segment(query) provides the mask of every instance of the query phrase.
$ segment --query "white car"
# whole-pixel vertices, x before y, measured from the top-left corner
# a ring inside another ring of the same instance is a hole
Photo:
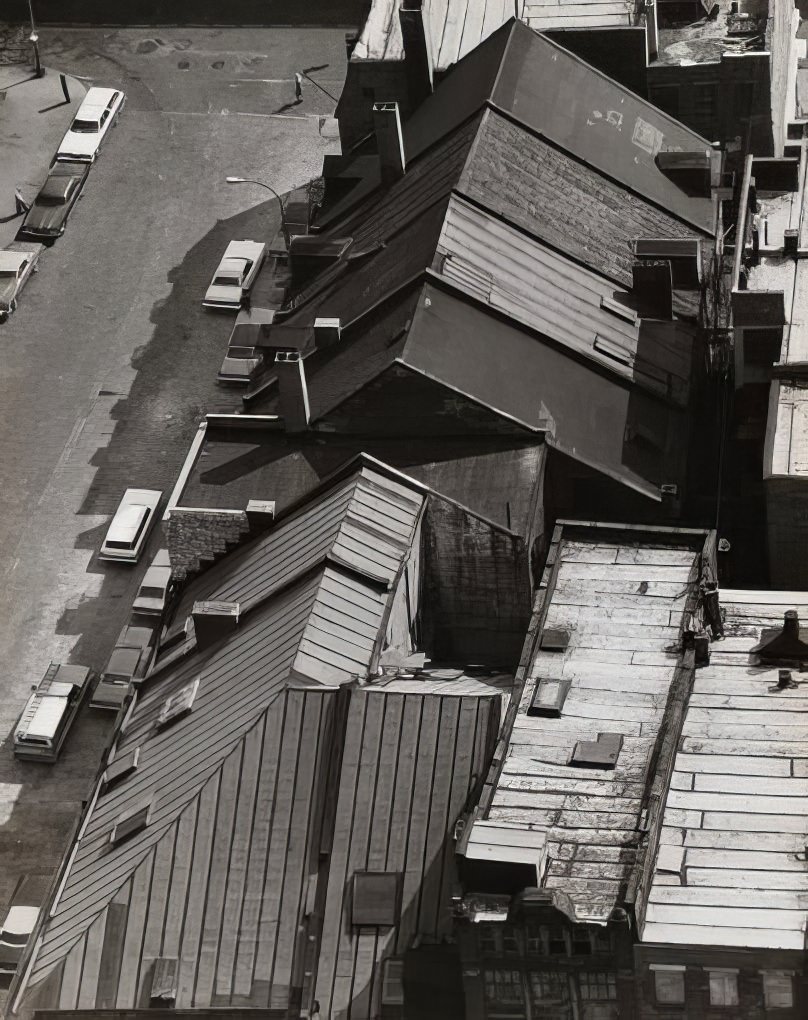
[[[238,310],[241,306],[243,296],[248,293],[254,282],[265,258],[266,248],[265,243],[248,240],[233,241],[230,242],[205,295],[203,306],[208,308],[224,310]]]
[[[17,758],[52,763],[56,761],[72,724],[92,684],[93,674],[89,668],[77,665],[51,663],[41,681],[34,689],[17,723],[14,733],[14,753]]]
[[[4,321],[15,311],[19,294],[32,273],[38,271],[38,261],[43,250],[43,245],[38,243],[13,242],[4,249],[0,250],[0,322]]]
[[[145,573],[132,607],[135,613],[161,616],[165,607],[172,572],[170,565],[163,562],[167,555],[167,551],[160,550]]]
[[[162,495],[161,490],[154,490],[130,488],[126,490],[110,525],[100,551],[99,558],[103,560],[135,563],[138,559],[157,516],[157,511]]]
[[[125,96],[122,91],[106,88],[92,87],[88,91],[58,149],[56,155],[56,161],[67,160],[85,162],[94,162],[102,141],[124,106]]]

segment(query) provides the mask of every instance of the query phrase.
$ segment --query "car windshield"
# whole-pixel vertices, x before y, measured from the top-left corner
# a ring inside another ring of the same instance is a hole
[[[144,598],[163,598],[163,591],[160,587],[144,586],[140,590],[139,597]]]
[[[228,274],[217,274],[213,281],[213,286],[238,286],[240,282],[240,275],[233,273]]]
[[[73,123],[71,129],[73,132],[82,133],[96,133],[99,129],[99,125],[97,121],[93,121],[77,119]]]
[[[256,356],[253,348],[247,347],[230,347],[228,350],[228,357],[232,359],[242,359],[246,360],[255,358]]]

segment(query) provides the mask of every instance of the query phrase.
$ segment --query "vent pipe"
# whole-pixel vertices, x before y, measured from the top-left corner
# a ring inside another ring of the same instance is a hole
[[[397,101],[387,103],[375,103],[373,107],[373,122],[380,164],[380,172],[383,183],[390,184],[403,176],[406,166],[401,120]]]
[[[275,366],[279,384],[280,407],[286,430],[291,433],[306,431],[309,423],[310,413],[306,379],[303,359],[299,351],[280,351],[276,353]]]

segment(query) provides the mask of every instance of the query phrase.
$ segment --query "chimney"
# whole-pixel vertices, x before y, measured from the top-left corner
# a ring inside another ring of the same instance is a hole
[[[433,78],[434,64],[431,48],[431,39],[426,25],[423,0],[402,0],[399,15],[404,51],[404,66],[410,111],[415,110],[433,90]]]
[[[645,260],[633,262],[633,292],[637,301],[637,311],[640,318],[672,320],[672,271],[670,262],[666,260]]]
[[[197,648],[206,649],[237,629],[241,604],[237,602],[221,601],[199,601],[194,603],[192,611]]]
[[[808,661],[808,644],[802,638],[798,613],[793,609],[785,612],[783,627],[764,629],[760,643],[752,648],[750,654],[757,655],[762,663],[771,663],[777,665],[794,665],[798,667],[803,663]]]
[[[275,368],[279,383],[280,407],[286,430],[291,433],[304,431],[308,428],[310,413],[304,364],[300,351],[278,351],[275,358]]]
[[[373,107],[373,121],[380,164],[381,175],[383,183],[390,184],[404,175],[406,163],[398,102],[375,103]]]
[[[251,532],[256,532],[263,531],[271,527],[274,522],[276,501],[269,501],[252,499],[247,502],[246,513]]]
[[[320,349],[332,346],[340,340],[341,334],[341,322],[340,318],[322,317],[316,317],[314,325],[314,339],[316,348]]]

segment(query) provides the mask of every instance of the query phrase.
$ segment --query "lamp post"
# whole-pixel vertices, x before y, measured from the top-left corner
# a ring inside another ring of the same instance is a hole
[[[38,35],[35,24],[32,2],[32,0],[29,0],[29,11],[31,23],[31,31],[29,39],[33,47],[35,63],[35,74],[37,78],[41,78],[44,73],[41,64],[38,43]]]
[[[229,184],[237,184],[248,183],[256,185],[265,189],[272,193],[278,202],[279,206],[281,221],[281,228],[288,251],[289,239],[288,229],[286,220],[284,203],[280,195],[269,185],[261,181],[234,176],[227,176],[225,181]]]

